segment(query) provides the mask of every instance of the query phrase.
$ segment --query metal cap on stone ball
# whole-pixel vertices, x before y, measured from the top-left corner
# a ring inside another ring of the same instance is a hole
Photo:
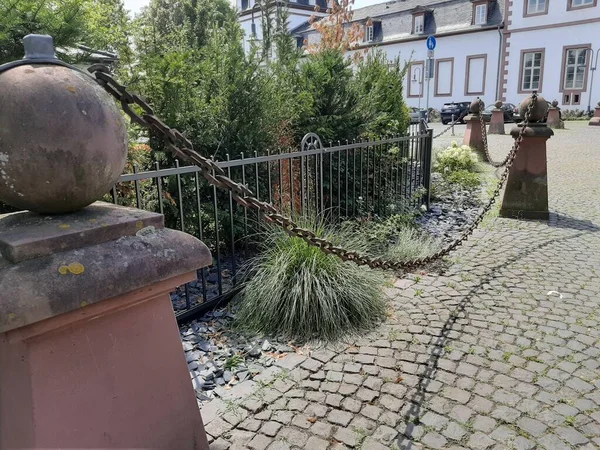
[[[470,112],[473,114],[480,114],[478,113],[482,110],[480,109],[485,107],[485,106],[483,102],[478,98],[471,102],[470,108]],[[481,101],[481,105],[480,103]]]
[[[24,40],[26,57],[22,60],[0,66],[0,177],[0,200],[15,207],[42,213],[65,213],[79,210],[99,199],[110,190],[124,169],[127,155],[127,132],[125,122],[113,98],[98,85],[92,77],[56,59],[50,36],[29,35]]]
[[[529,116],[529,122],[534,123],[541,122],[546,116],[548,112],[548,103],[541,95],[537,95],[537,98]],[[528,108],[533,99],[532,96],[528,96],[519,104],[519,112],[524,121],[524,119]]]
[[[552,107],[556,108],[557,106],[558,108],[558,102],[556,99],[551,102]]]
[[[502,107],[503,103],[501,100],[497,100],[494,105],[496,109],[500,109]]]

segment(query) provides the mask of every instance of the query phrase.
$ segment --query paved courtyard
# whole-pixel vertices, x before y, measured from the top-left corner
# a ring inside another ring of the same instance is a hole
[[[295,448],[315,450],[352,448],[366,450],[403,449],[600,449],[600,163],[600,128],[593,129],[584,122],[567,124],[568,129],[558,131],[548,144],[550,202],[552,214],[549,223],[492,218],[462,247],[452,255],[452,266],[442,275],[415,274],[395,281],[386,291],[390,299],[389,319],[369,335],[337,347],[286,356],[253,380],[238,384],[222,399],[213,400],[201,410],[212,449],[232,449],[281,450]],[[512,141],[509,136],[491,136],[490,145],[498,160],[506,154]],[[465,126],[459,126],[455,138],[448,135],[435,141],[436,146],[461,138]]]

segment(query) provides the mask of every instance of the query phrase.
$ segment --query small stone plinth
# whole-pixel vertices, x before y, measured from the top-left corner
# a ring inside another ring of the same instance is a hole
[[[564,129],[564,123],[560,117],[560,109],[557,107],[549,107],[548,112],[547,122],[547,126],[554,129]]]
[[[543,123],[531,124],[525,129],[518,153],[510,170],[500,212],[501,217],[524,219],[549,220],[548,202],[546,146],[547,140],[555,133]],[[512,137],[516,139],[521,131],[520,127],[514,127],[511,131]]]
[[[479,114],[470,114],[465,117],[464,121],[466,122],[466,128],[463,140],[463,144],[469,146],[474,149],[482,160],[486,159],[484,148],[481,121]]]
[[[503,135],[505,134],[504,119],[504,111],[498,108],[492,109],[492,113],[488,132],[490,134],[498,134]]]
[[[196,270],[212,263],[208,247],[191,235],[163,228],[161,215],[104,204],[96,204],[88,210],[46,218],[23,212],[0,217],[0,231],[4,258],[0,258],[0,419],[0,448],[146,448],[209,449],[183,352],[169,294],[175,287],[196,278]]]
[[[590,126],[600,126],[600,106],[596,106],[595,109],[594,115],[591,119],[588,124]]]

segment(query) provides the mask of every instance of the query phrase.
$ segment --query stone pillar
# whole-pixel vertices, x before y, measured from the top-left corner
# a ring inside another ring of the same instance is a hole
[[[509,173],[500,213],[501,217],[528,219],[548,220],[549,216],[548,205],[546,142],[554,133],[545,123],[541,122],[545,116],[548,105],[542,97],[538,96],[537,102],[531,114],[529,126],[525,129],[520,147]],[[531,97],[527,97],[520,105],[522,117]],[[511,131],[511,135],[516,139],[521,131],[521,127],[514,127]]]
[[[211,255],[205,245],[191,235],[163,228],[163,217],[157,214],[105,204],[95,204],[79,212],[47,217],[28,212],[5,215],[0,220],[0,245],[4,258],[0,260],[0,368],[0,448],[138,448],[209,449],[182,347],[169,295],[177,286],[196,279],[196,269],[211,264]]]
[[[504,112],[502,108],[503,102],[501,101],[497,101],[494,106],[496,107],[492,110],[492,114],[488,131],[489,134],[498,134],[505,135],[504,118]]]
[[[591,119],[588,124],[590,126],[600,126],[600,102],[598,102],[598,104],[595,108],[594,116]]]
[[[463,144],[471,147],[477,152],[482,160],[486,160],[484,148],[482,131],[480,113],[481,106],[478,98],[471,103],[470,110],[470,114],[466,116],[464,120],[466,123],[466,128],[463,140]]]
[[[558,106],[558,101],[554,100],[551,107],[548,108],[547,126],[554,129],[564,129],[564,123],[561,119],[560,114],[560,109]]]
[[[127,150],[125,122],[113,99],[88,76],[56,60],[50,36],[28,36],[24,39],[26,58],[0,68],[0,173],[0,200],[18,208],[32,210],[0,216],[0,448],[146,448],[208,450],[208,444],[187,367],[169,294],[175,287],[195,279],[197,269],[212,263],[208,247],[191,235],[163,228],[163,215],[93,202],[111,189],[123,171]]]

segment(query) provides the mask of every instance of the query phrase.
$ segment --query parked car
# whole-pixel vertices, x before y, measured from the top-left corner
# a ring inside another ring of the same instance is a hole
[[[452,122],[454,115],[454,120],[458,120],[462,123],[464,123],[464,117],[469,113],[470,109],[470,102],[452,102],[450,103],[446,103],[442,106],[440,116],[441,114],[441,120],[444,125]]]
[[[422,119],[427,119],[426,110],[413,107],[411,107],[410,110],[410,115],[411,123],[417,123]]]
[[[502,108],[504,115],[504,122],[512,122],[513,120],[515,105],[511,103],[503,103]],[[484,121],[489,122],[491,121],[492,111],[496,108],[493,104],[484,109],[482,114]]]
[[[513,119],[515,123],[517,123],[522,122],[523,118],[520,114],[519,108],[520,107],[516,106],[513,109]],[[561,121],[562,119],[562,111],[559,110],[559,117]],[[547,113],[546,115],[543,119],[543,123],[547,121]],[[548,105],[548,107],[551,107],[551,102],[547,101],[546,102]]]

